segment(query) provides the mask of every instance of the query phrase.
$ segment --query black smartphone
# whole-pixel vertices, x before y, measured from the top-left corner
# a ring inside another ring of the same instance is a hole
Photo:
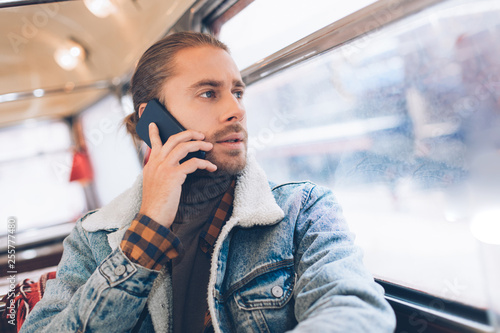
[[[170,136],[186,130],[183,127],[171,114],[156,98],[148,102],[136,126],[136,131],[140,138],[151,148],[151,144],[149,134],[149,125],[152,121],[157,125],[162,143],[163,144],[167,141]],[[204,151],[190,152],[185,158],[180,161],[181,163],[191,158],[197,158],[204,159],[206,155]]]

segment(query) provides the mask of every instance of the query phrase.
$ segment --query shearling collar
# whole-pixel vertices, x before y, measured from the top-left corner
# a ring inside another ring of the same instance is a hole
[[[279,221],[283,218],[284,214],[281,208],[277,205],[268,183],[265,173],[257,163],[253,157],[248,157],[247,164],[241,175],[238,177],[235,189],[235,195],[233,205],[233,213],[231,219],[236,222],[235,225],[245,228],[247,228],[257,225],[268,225],[273,224]],[[112,250],[117,247],[136,214],[140,209],[142,197],[142,172],[131,187],[95,213],[89,216],[83,221],[82,226],[86,231],[92,232],[100,230],[114,231],[107,236]]]

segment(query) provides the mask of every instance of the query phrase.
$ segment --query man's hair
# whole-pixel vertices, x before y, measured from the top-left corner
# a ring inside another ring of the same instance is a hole
[[[142,103],[146,103],[155,98],[161,100],[163,99],[161,95],[162,88],[167,80],[175,74],[175,55],[180,51],[187,48],[210,46],[218,48],[229,52],[228,47],[223,43],[211,35],[195,32],[178,32],[166,36],[155,43],[143,54],[138,63],[131,81],[131,85],[130,90],[133,98],[134,112],[126,117],[124,121],[127,130],[134,138],[139,139],[137,134],[135,128],[139,118],[139,108]]]

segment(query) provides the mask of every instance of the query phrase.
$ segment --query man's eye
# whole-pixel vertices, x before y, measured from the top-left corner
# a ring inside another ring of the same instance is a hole
[[[233,93],[236,98],[241,99],[243,96],[243,91],[237,91]]]
[[[215,96],[215,92],[213,91],[208,91],[203,93],[199,96],[206,98],[214,98]]]

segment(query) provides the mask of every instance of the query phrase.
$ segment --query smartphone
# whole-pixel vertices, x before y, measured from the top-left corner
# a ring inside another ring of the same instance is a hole
[[[170,136],[176,134],[185,130],[185,129],[157,99],[154,99],[148,102],[136,126],[136,131],[140,138],[151,148],[151,144],[149,134],[149,125],[152,121],[157,125],[162,143],[163,144],[167,141]],[[205,159],[205,151],[198,151],[196,152],[187,153],[189,154],[179,162],[182,163],[191,158],[196,158]]]

